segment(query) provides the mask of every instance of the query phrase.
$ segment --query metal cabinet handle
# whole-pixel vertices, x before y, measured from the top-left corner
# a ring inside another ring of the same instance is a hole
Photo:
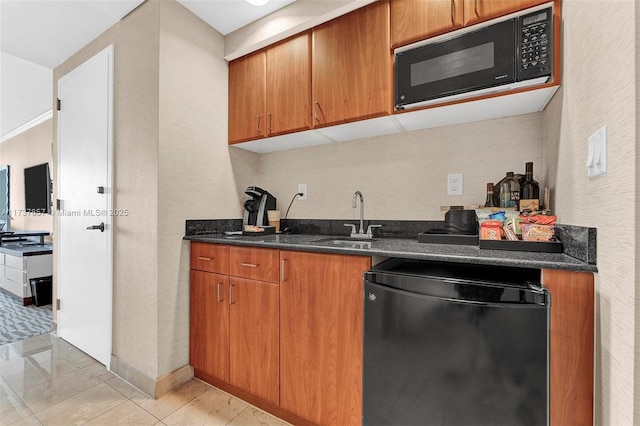
[[[87,227],[86,229],[89,230],[99,230],[102,232],[106,231],[105,230],[105,226],[104,222],[102,222],[98,225],[95,225]]]
[[[452,23],[455,23],[454,14],[455,4],[455,0],[451,0],[451,19]]]
[[[267,113],[267,135],[270,135],[271,133],[271,113]]]
[[[221,296],[221,289],[223,285],[223,283],[218,283],[217,286],[217,300],[218,302],[222,302],[223,300]]]
[[[253,264],[242,262],[241,265],[242,266],[255,268],[259,266],[259,264]]]
[[[282,259],[281,261],[280,276],[281,282],[285,282],[286,280],[286,263],[287,259]]]
[[[256,119],[257,133],[259,134],[261,133],[260,126],[261,116],[257,114]]]
[[[318,102],[314,102],[314,107],[313,112],[315,121],[320,122],[320,119],[318,118],[317,111],[318,107],[319,109],[319,104]]]
[[[231,285],[229,287],[229,305],[234,304],[232,295],[233,287],[235,286]]]
[[[209,257],[199,256],[198,259],[204,261],[209,261],[213,260],[213,259]]]
[[[477,17],[478,15],[479,17],[478,8],[478,0],[474,0],[474,11]]]

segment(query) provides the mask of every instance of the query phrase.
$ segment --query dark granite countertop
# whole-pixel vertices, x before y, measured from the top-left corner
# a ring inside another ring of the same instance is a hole
[[[368,242],[349,241],[336,243],[331,235],[294,234],[288,235],[280,234],[264,236],[226,236],[222,233],[203,233],[196,235],[186,235],[184,239],[192,241],[271,248],[302,251],[390,257],[477,264],[548,269],[555,269],[590,272],[597,272],[597,266],[575,258],[564,253],[544,253],[481,249],[477,246],[419,243],[416,238],[377,238]],[[348,239],[342,234],[335,239]]]

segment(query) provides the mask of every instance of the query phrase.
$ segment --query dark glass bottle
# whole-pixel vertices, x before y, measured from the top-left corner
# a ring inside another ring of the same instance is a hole
[[[486,192],[487,190],[485,205],[484,203],[484,207],[497,207],[494,201],[494,185],[491,181],[490,183],[487,183],[487,187]]]
[[[526,162],[526,168],[525,179],[521,186],[520,191],[520,200],[539,200],[539,186],[537,182],[533,179],[533,162]]]
[[[500,187],[500,207],[503,208],[517,207],[520,194],[520,185],[517,179],[514,178],[514,172],[507,172],[507,178],[503,182]]]

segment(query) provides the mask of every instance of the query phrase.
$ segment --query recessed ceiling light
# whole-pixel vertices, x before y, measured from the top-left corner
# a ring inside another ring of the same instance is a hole
[[[245,0],[249,3],[255,6],[263,6],[267,4],[269,0]]]

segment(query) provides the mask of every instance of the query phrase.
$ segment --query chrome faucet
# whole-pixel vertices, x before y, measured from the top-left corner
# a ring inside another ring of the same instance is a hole
[[[353,195],[352,204],[352,208],[356,208],[357,200],[357,199],[359,195],[360,203],[360,227],[358,232],[359,236],[364,234],[364,202],[362,193],[360,191],[356,191]]]
[[[357,204],[357,200],[359,196],[360,202],[360,226],[359,231],[356,232],[356,225],[352,224],[344,224],[344,226],[350,226],[351,230],[350,237],[354,237],[372,239],[373,237],[372,228],[383,226],[381,225],[369,225],[366,234],[364,231],[364,201],[362,193],[360,191],[356,191],[353,195],[352,204],[352,208],[356,208]]]

